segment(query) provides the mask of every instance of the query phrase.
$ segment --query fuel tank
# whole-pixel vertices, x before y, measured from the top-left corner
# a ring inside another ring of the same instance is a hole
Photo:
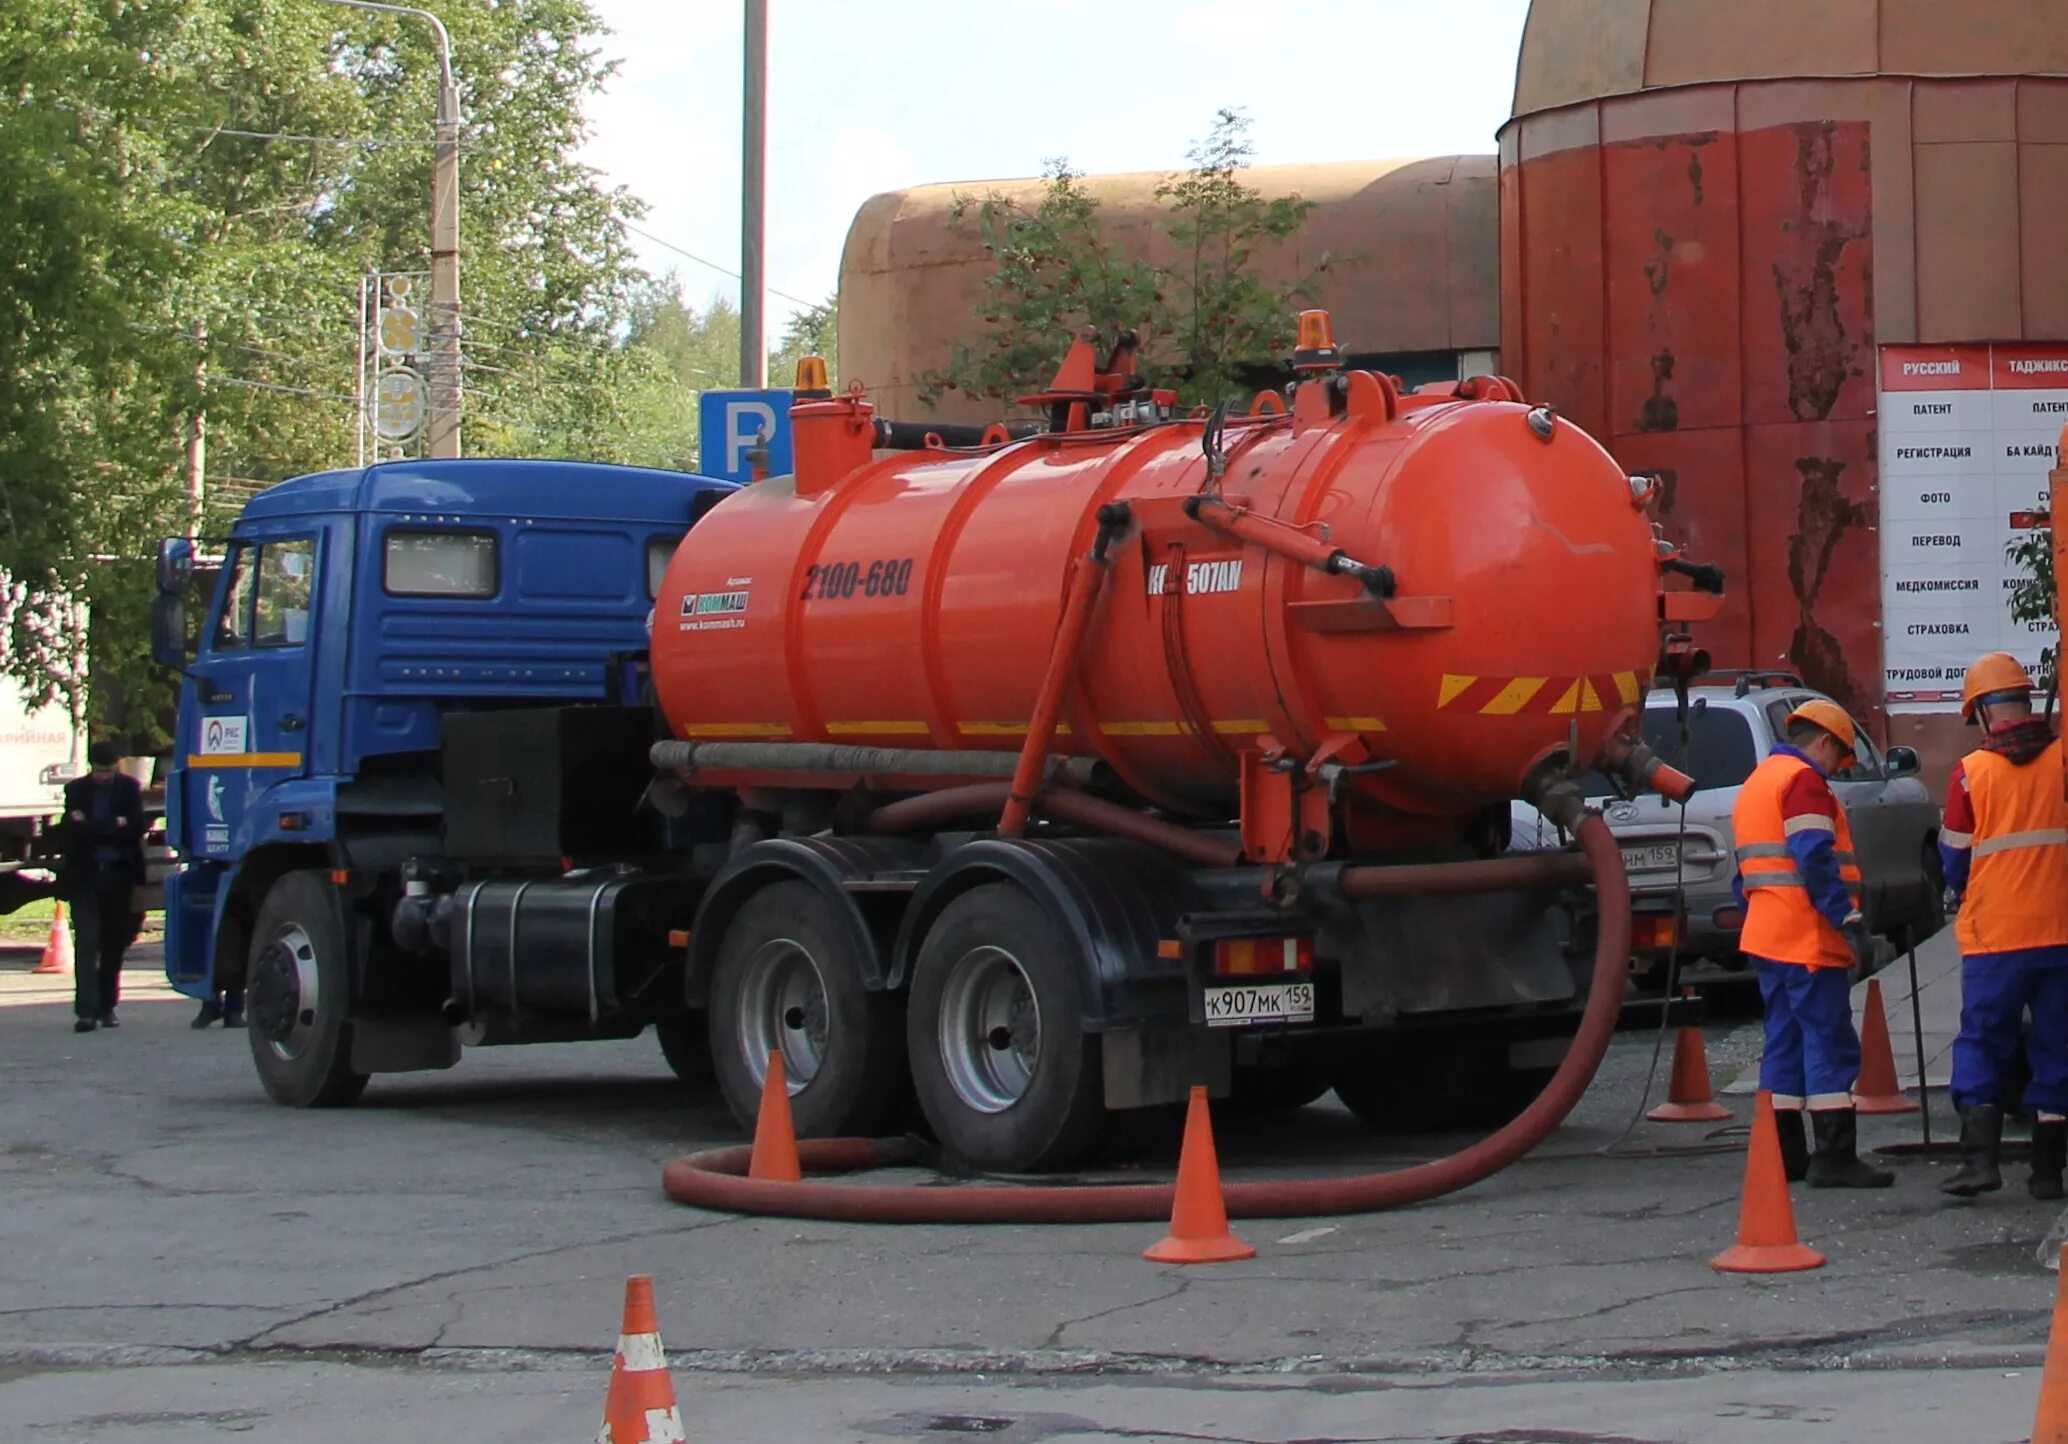
[[[1645,690],[1659,647],[1659,570],[1646,494],[1590,436],[1492,378],[1401,396],[1386,377],[1354,372],[1301,383],[1289,411],[1271,394],[1219,432],[1202,417],[1049,433],[984,449],[871,456],[867,403],[855,395],[796,406],[798,471],[730,494],[692,530],[668,567],[656,608],[652,670],[672,734],[690,740],[826,741],[921,749],[1019,749],[1055,642],[1072,564],[1092,548],[1103,507],[1127,507],[1065,697],[1055,750],[1100,759],[1144,801],[1188,816],[1228,817],[1237,805],[1242,753],[1280,748],[1298,759],[1352,736],[1368,760],[1346,778],[1353,804],[1379,814],[1459,818],[1516,795],[1532,765],[1573,742],[1590,759]],[[1315,562],[1317,552],[1363,565],[1354,575]]]

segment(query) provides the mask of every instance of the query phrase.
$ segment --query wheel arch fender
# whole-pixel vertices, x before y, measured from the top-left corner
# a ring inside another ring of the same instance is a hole
[[[267,893],[280,878],[293,871],[331,867],[335,862],[329,849],[321,844],[265,844],[246,854],[230,869],[216,893],[210,987],[216,991],[243,987],[253,926]]]
[[[1184,865],[1155,850],[1135,843],[1108,839],[1022,840],[984,839],[961,846],[928,874],[906,908],[895,946],[891,986],[906,986],[929,929],[954,899],[989,882],[1009,882],[1023,889],[1072,942],[1077,961],[1085,1027],[1095,1032],[1142,1022],[1182,1020],[1187,1016],[1186,968],[1182,957],[1162,957],[1158,945],[1177,938],[1179,918],[1202,905],[1197,890]]]
[[[865,986],[872,992],[896,985],[889,964],[897,931],[896,907],[865,905],[847,884],[919,872],[920,845],[902,840],[829,837],[765,839],[743,850],[722,867],[705,890],[693,922],[685,976],[686,1001],[694,1008],[708,1005],[710,978],[727,927],[750,898],[773,883],[798,880],[829,901],[848,932]],[[864,896],[892,898],[902,904],[903,893],[894,888],[887,894],[873,893]]]

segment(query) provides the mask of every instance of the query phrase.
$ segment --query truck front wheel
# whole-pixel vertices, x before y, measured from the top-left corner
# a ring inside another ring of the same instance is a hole
[[[257,1072],[269,1097],[290,1107],[342,1106],[357,1100],[368,1078],[350,1068],[349,971],[342,914],[336,891],[320,872],[304,869],[282,875],[266,893],[253,928],[246,977],[247,1034]]]
[[[795,1129],[801,1138],[870,1134],[901,1113],[907,1096],[902,1076],[902,1031],[895,997],[866,988],[844,925],[830,901],[806,883],[783,880],[752,895],[727,925],[717,950],[710,986],[710,1049],[719,1084],[733,1115],[748,1127],[756,1118],[771,1054],[782,1056]]]
[[[1077,959],[1069,940],[1032,898],[1011,883],[981,885],[948,903],[927,933],[914,966],[907,1023],[911,1073],[921,1110],[948,1152],[983,1169],[1025,1171],[1063,1166],[1083,1156],[1099,1142],[1105,1121],[1100,1042],[1084,1030]]]

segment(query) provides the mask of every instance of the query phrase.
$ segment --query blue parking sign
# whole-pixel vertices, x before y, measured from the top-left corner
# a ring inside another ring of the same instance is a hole
[[[700,473],[737,482],[751,481],[753,469],[746,454],[760,444],[768,452],[766,475],[786,475],[793,470],[790,419],[791,391],[782,389],[704,391],[700,398]]]

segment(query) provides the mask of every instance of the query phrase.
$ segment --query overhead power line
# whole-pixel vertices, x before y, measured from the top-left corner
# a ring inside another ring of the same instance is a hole
[[[638,226],[621,216],[613,217],[626,230],[683,257],[738,281],[743,279],[739,272],[695,254]],[[809,301],[773,287],[767,287],[769,293],[803,307],[818,307],[822,302]]]

